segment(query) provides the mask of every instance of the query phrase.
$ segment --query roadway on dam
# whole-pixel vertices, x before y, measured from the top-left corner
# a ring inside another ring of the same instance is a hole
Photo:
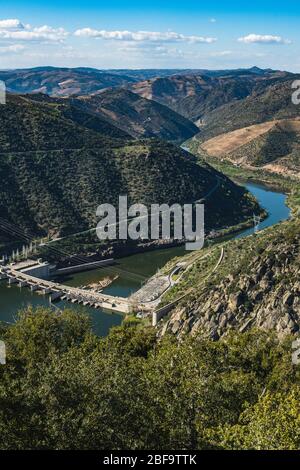
[[[116,297],[126,298],[140,289],[144,282],[151,277],[172,258],[184,255],[185,251],[184,246],[180,247],[169,248],[136,254],[116,260],[115,266],[100,268],[94,271],[73,274],[58,278],[54,281],[71,287],[78,287],[98,282],[98,281],[109,276],[114,276],[120,268],[120,275],[113,283],[103,290],[103,293]],[[9,286],[7,281],[0,281],[0,321],[14,322],[20,309],[29,305],[40,306],[49,306],[49,296],[40,295],[36,292],[32,292],[28,289],[21,288],[16,284]],[[262,206],[268,211],[269,215],[260,225],[262,229],[287,219],[290,215],[290,209],[286,206],[287,195],[273,190],[261,184],[243,184],[259,201]],[[70,308],[77,311],[83,310],[90,316],[94,332],[99,335],[106,335],[111,327],[121,324],[123,316],[116,312],[110,312],[102,308],[96,309],[86,306],[71,303],[60,299],[56,304],[58,308]],[[233,237],[243,237],[253,233],[253,228],[245,230]]]

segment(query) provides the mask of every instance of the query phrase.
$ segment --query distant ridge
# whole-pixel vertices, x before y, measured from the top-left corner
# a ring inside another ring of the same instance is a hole
[[[135,138],[154,137],[178,143],[181,143],[195,135],[198,131],[197,127],[194,123],[163,105],[154,101],[145,99],[130,91],[122,88],[112,88],[100,92],[96,94],[79,97],[73,100],[74,105],[79,107],[87,111],[92,112],[106,120]]]
[[[267,87],[272,83],[290,78],[293,75],[286,72],[259,69],[255,68],[244,70],[242,69],[222,71],[206,71],[198,72],[194,71],[190,73],[173,75],[168,77],[158,77],[131,84],[127,86],[134,92],[145,98],[154,100],[169,107],[189,119],[195,122],[203,120],[211,112],[229,103],[244,99],[257,89]]]

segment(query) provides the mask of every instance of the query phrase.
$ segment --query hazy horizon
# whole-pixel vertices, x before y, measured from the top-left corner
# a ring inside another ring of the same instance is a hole
[[[63,2],[45,0],[42,4],[36,0],[16,0],[13,5],[6,5],[1,8],[0,26],[0,47],[1,69],[31,68],[39,66],[50,66],[71,68],[84,66],[102,69],[204,69],[215,70],[243,68],[249,68],[254,64],[261,68],[281,69],[296,72],[300,70],[299,53],[299,28],[300,6],[289,0],[280,5],[280,14],[276,6],[278,2],[269,0],[262,2],[254,0],[248,5],[232,0],[225,3],[218,0],[209,5],[192,0],[167,2],[162,3],[156,0],[140,2],[134,0],[126,1],[111,0],[108,4],[100,3],[95,0],[87,0],[83,3],[77,0],[67,0]]]

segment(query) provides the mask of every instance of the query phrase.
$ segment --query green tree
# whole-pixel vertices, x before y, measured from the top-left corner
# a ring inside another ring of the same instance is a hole
[[[0,329],[0,337],[5,340],[7,348],[7,364],[0,367],[0,428],[2,449],[188,449],[206,449],[299,448],[299,368],[292,366],[290,340],[280,342],[273,333],[254,331],[242,335],[235,333],[217,342],[195,337],[187,337],[179,342],[172,336],[157,340],[155,330],[137,321],[125,321],[121,327],[113,328],[107,338],[97,338],[91,331],[89,321],[83,314],[66,311],[58,313],[42,308],[23,311],[16,324]]]

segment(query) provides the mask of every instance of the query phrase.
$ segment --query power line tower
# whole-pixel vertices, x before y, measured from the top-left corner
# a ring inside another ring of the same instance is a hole
[[[259,232],[259,227],[261,220],[261,216],[256,216],[254,213],[253,216],[253,220],[254,228],[254,232],[255,234]]]

